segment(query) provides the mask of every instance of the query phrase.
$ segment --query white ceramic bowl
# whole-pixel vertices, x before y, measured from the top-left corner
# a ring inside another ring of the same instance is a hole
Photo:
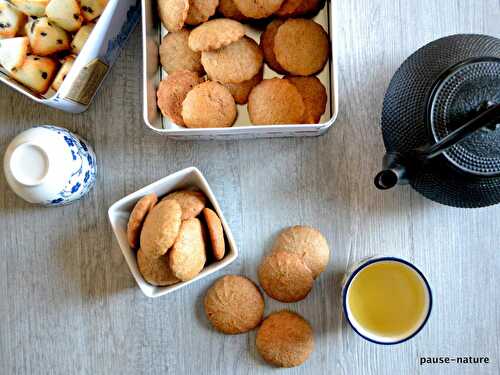
[[[108,211],[109,219],[115,235],[132,274],[141,290],[146,296],[154,298],[173,292],[224,268],[234,261],[238,255],[238,250],[231,231],[223,215],[219,205],[208,183],[200,171],[194,167],[190,167],[168,176],[129,195],[113,204]],[[218,215],[221,220],[224,231],[227,241],[227,245],[225,257],[220,261],[211,263],[204,268],[200,274],[193,279],[185,282],[180,282],[174,285],[162,287],[154,286],[146,282],[138,270],[136,259],[136,251],[128,246],[127,235],[127,225],[130,214],[137,201],[142,197],[150,193],[155,193],[160,197],[172,191],[180,189],[185,187],[196,187],[200,190],[205,193],[214,210]]]

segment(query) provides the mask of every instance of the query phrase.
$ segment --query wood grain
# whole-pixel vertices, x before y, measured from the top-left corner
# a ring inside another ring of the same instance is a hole
[[[73,116],[37,105],[2,85],[0,89],[0,154],[15,134],[36,124],[49,123],[67,127],[92,142],[100,160],[99,183],[86,200],[61,209],[43,209],[21,202],[7,187],[3,173],[0,178],[0,374],[242,374],[275,373],[257,355],[254,343],[255,335],[223,336],[210,329],[203,313],[201,300],[205,291],[217,275],[166,297],[154,300],[146,299],[135,285],[107,222],[107,208],[117,199],[185,166],[197,165],[206,175],[236,236],[241,256],[226,272],[241,273],[256,279],[256,267],[277,232],[287,225],[303,223],[319,227],[332,246],[332,260],[327,272],[319,278],[311,295],[301,303],[286,305],[267,299],[266,313],[286,307],[301,313],[313,324],[317,346],[310,360],[300,368],[280,371],[284,374],[498,374],[500,370],[500,262],[500,207],[470,211],[443,207],[423,199],[407,187],[383,194],[373,188],[372,179],[379,167],[383,151],[379,122],[383,94],[394,71],[410,53],[433,39],[455,33],[483,33],[500,36],[500,4],[498,0],[361,0],[335,1],[340,67],[340,116],[334,128],[322,138],[255,140],[223,142],[173,142],[147,131],[141,120],[140,30],[136,30],[88,113]],[[394,347],[375,346],[360,339],[345,324],[339,303],[340,281],[350,263],[372,254],[390,254],[410,259],[426,273],[433,288],[435,303],[431,318],[425,330],[410,342]],[[462,355],[490,356],[491,364],[482,366],[418,366],[419,356]]]

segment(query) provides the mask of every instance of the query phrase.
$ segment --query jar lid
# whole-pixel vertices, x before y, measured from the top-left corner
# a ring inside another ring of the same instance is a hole
[[[431,127],[435,141],[439,141],[492,106],[500,103],[500,58],[482,58],[467,61],[446,72],[436,86],[431,97],[429,114]],[[486,125],[480,130],[471,135],[460,143],[452,147],[444,153],[445,157],[457,167],[463,171],[480,176],[489,177],[500,175],[500,119]]]

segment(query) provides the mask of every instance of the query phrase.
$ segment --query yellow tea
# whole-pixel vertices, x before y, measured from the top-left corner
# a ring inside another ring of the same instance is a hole
[[[376,262],[365,267],[355,276],[349,287],[347,297],[347,305],[352,322],[370,334],[385,338],[400,339],[411,336],[422,324],[427,314],[429,307],[429,295],[423,280],[415,270],[401,262],[387,260]]]

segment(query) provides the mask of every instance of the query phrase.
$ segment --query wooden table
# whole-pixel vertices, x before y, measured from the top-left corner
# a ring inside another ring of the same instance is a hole
[[[255,335],[222,336],[210,328],[202,310],[202,295],[220,273],[173,294],[156,300],[146,298],[136,286],[107,222],[107,208],[119,198],[179,169],[195,164],[205,173],[219,200],[239,245],[240,257],[224,272],[244,274],[256,280],[256,266],[280,228],[302,222],[320,228],[332,246],[332,259],[327,272],[320,277],[308,299],[288,306],[266,298],[266,313],[285,307],[302,313],[313,325],[317,347],[309,361],[300,368],[284,370],[279,373],[340,374],[498,374],[500,370],[500,207],[466,211],[444,207],[426,200],[406,187],[382,194],[373,187],[372,180],[379,167],[383,151],[379,120],[383,95],[391,76],[404,58],[426,43],[448,34],[470,32],[500,35],[500,4],[498,0],[353,0],[336,2],[340,76],[340,116],[334,128],[322,138],[255,140],[220,142],[174,142],[145,130],[141,116],[142,103],[140,33],[137,29],[88,113],[73,116],[37,105],[5,87],[0,87],[0,153],[17,133],[36,124],[58,124],[79,133],[94,145],[101,164],[97,186],[86,200],[64,208],[47,209],[31,206],[18,199],[7,187],[3,173],[0,178],[0,374],[233,374],[276,373],[260,359],[254,345]],[[435,303],[431,318],[425,329],[413,340],[395,347],[378,346],[364,341],[347,327],[339,302],[341,277],[349,264],[366,256],[380,253],[404,257],[423,269],[433,288]],[[419,365],[419,356],[490,356],[490,365]]]

